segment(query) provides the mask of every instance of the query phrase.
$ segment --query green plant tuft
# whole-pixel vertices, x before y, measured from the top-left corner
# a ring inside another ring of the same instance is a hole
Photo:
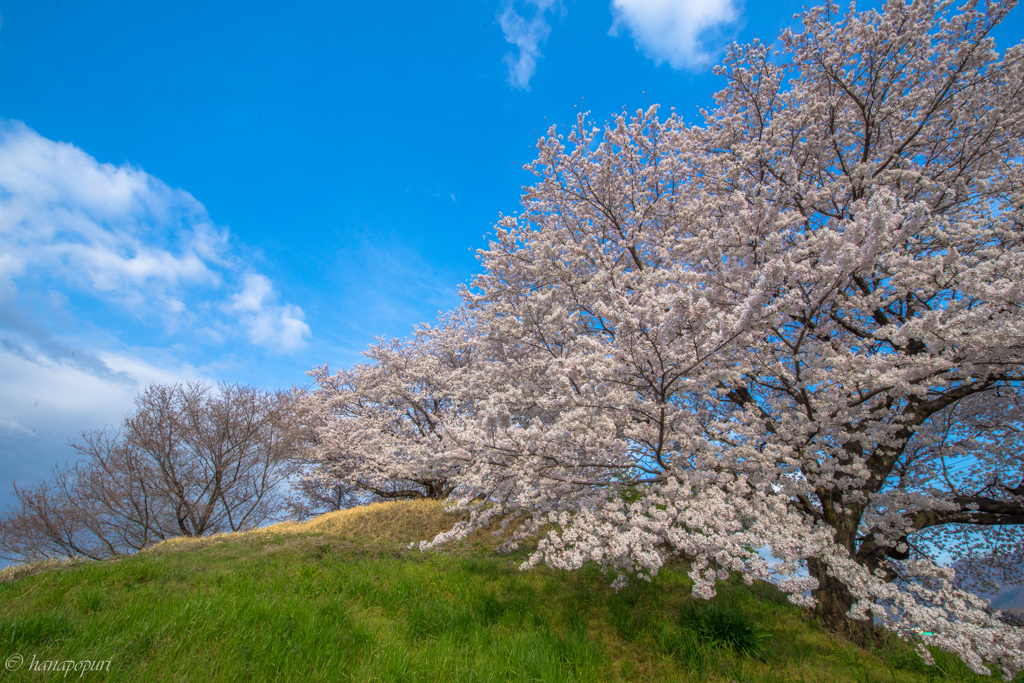
[[[680,619],[682,626],[692,631],[701,639],[711,644],[732,649],[738,653],[761,658],[764,654],[763,641],[772,635],[735,607],[713,603],[701,604],[692,601],[685,604],[680,611]]]
[[[102,609],[107,599],[107,591],[101,587],[94,587],[90,586],[82,589],[79,593],[77,600],[78,607],[84,612],[96,612]]]

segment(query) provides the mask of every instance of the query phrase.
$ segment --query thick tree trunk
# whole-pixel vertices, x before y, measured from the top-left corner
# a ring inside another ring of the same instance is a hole
[[[853,596],[842,582],[826,573],[825,566],[818,561],[811,560],[808,564],[809,571],[812,577],[818,580],[820,586],[811,593],[817,601],[814,613],[815,619],[825,628],[832,633],[843,636],[858,644],[865,644],[872,640],[874,633],[873,622],[866,620],[853,620],[847,614],[854,602]]]

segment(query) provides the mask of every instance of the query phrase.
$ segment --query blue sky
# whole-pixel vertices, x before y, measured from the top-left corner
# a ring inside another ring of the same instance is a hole
[[[8,483],[35,481],[72,454],[66,443],[80,432],[117,422],[145,384],[183,379],[227,380],[278,388],[303,383],[312,365],[350,366],[375,335],[400,336],[458,303],[456,289],[477,270],[475,256],[500,213],[515,213],[537,137],[551,124],[569,126],[580,107],[600,120],[656,102],[676,109],[691,121],[723,82],[709,72],[728,40],[773,39],[802,5],[788,0],[745,7],[740,0],[565,0],[359,3],[95,2],[0,0],[0,508],[10,500]],[[1001,48],[1020,41],[1024,26],[1018,8],[996,34]]]

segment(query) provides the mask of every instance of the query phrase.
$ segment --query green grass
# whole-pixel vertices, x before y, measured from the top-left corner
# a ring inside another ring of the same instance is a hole
[[[973,683],[992,680],[975,676],[951,658],[939,656],[943,672],[923,665],[906,644],[893,640],[887,648],[868,653],[823,633],[768,585],[726,584],[710,606],[693,601],[683,569],[668,569],[652,582],[638,581],[616,594],[608,577],[592,567],[573,573],[518,569],[519,559],[496,554],[483,534],[464,548],[425,553],[405,547],[416,536],[428,536],[451,521],[439,509],[420,504],[342,514],[313,525],[286,525],[258,532],[190,542],[176,541],[123,560],[8,571],[20,577],[0,583],[0,657],[23,656],[19,671],[3,673],[8,680],[215,681],[738,681],[828,683],[958,681]],[[27,669],[34,660],[110,661],[109,671],[30,673]]]

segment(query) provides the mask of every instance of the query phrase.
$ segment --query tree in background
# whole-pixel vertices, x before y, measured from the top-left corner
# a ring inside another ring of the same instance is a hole
[[[175,535],[197,537],[220,532],[252,529],[279,515],[285,506],[285,483],[294,470],[295,449],[301,436],[293,418],[295,394],[288,392],[270,392],[239,385],[220,384],[215,387],[197,383],[150,386],[135,399],[135,410],[126,416],[119,428],[84,433],[74,447],[81,459],[73,466],[55,467],[52,479],[32,486],[14,488],[18,501],[0,522],[0,553],[7,559],[27,560],[58,555],[100,558],[133,552]]]
[[[460,415],[472,412],[474,399],[463,380],[473,369],[477,344],[470,321],[464,310],[443,316],[436,327],[421,326],[407,342],[378,340],[365,354],[371,361],[332,375],[326,365],[311,372],[319,387],[302,404],[315,436],[305,456],[315,466],[305,485],[315,487],[325,479],[353,491],[361,491],[375,499],[446,499],[453,493],[460,462],[447,451],[456,446],[447,433],[447,425]]]
[[[625,576],[652,576],[673,555],[690,559],[695,596],[709,598],[728,573],[776,582],[832,631],[865,638],[879,625],[957,654],[978,673],[993,665],[1010,677],[1024,665],[1023,634],[999,621],[975,595],[959,590],[944,557],[974,563],[974,581],[1020,579],[1019,570],[999,557],[1019,557],[1024,508],[1024,464],[1020,444],[1024,370],[1024,48],[998,53],[989,34],[1015,3],[967,3],[954,15],[945,4],[892,1],[877,11],[837,15],[834,6],[806,11],[801,33],[784,32],[777,51],[762,43],[733,47],[719,72],[728,82],[701,126],[686,126],[675,114],[659,121],[656,107],[598,129],[582,115],[566,138],[553,128],[541,142],[521,216],[503,218],[467,299],[466,339],[473,339],[472,363],[447,367],[421,335],[406,344],[374,345],[371,360],[329,391],[344,398],[331,415],[339,478],[350,470],[357,481],[417,481],[430,471],[472,516],[436,542],[450,540],[497,519],[521,521],[510,541],[551,528],[529,561],[572,570],[593,561]],[[767,547],[780,562],[770,567],[759,551]]]
[[[300,522],[323,514],[373,503],[382,500],[378,496],[333,478],[317,460],[300,459],[297,465],[297,471],[292,480],[292,493],[288,498],[286,505],[290,517]]]

